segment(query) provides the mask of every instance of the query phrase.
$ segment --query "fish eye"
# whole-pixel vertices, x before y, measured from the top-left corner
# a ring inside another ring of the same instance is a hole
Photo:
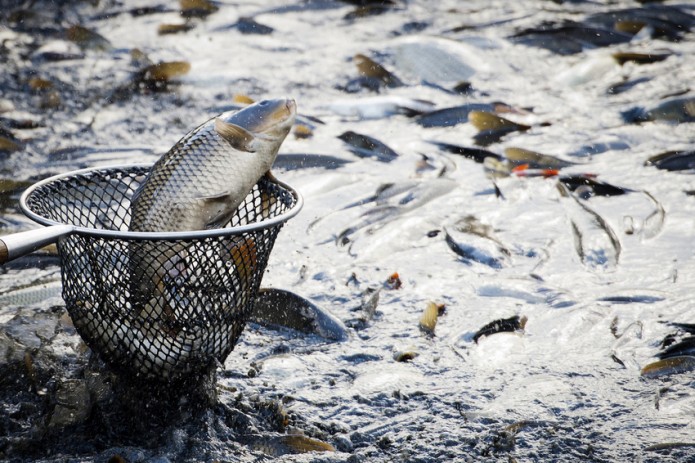
[[[270,103],[269,102],[268,100],[264,100],[259,103],[259,106],[266,106]]]

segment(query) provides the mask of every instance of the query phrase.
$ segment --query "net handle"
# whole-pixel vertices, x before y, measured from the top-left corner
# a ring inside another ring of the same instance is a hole
[[[0,265],[4,264],[19,257],[23,256],[49,244],[57,242],[59,238],[69,235],[75,231],[75,227],[71,225],[53,225],[55,226],[46,227],[8,235],[0,237]]]

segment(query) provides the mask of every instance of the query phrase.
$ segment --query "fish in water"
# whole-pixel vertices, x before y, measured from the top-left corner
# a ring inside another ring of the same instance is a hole
[[[398,154],[382,142],[372,137],[351,131],[347,131],[337,137],[349,145],[349,151],[358,156],[364,158],[369,157],[373,157],[382,162],[390,162],[397,158]]]
[[[653,166],[659,169],[671,171],[691,171],[695,169],[695,150],[691,151],[684,151],[670,151],[653,156],[645,161],[645,166]]]
[[[652,121],[661,121],[675,123],[680,123],[695,122],[695,96],[677,98],[668,100],[650,109],[646,109],[642,107],[635,107],[621,113],[624,120],[629,123],[636,123]]]
[[[469,103],[458,106],[440,109],[423,114],[416,119],[416,123],[426,128],[437,127],[447,127],[454,126],[458,124],[468,122],[470,113],[474,111],[482,111],[496,113],[510,112],[514,109],[505,103],[497,102],[491,103]]]
[[[292,99],[263,100],[236,112],[224,113],[207,121],[186,135],[155,163],[147,177],[132,197],[130,231],[145,232],[168,232],[200,230],[222,227],[230,221],[237,208],[261,177],[269,171],[277,155],[279,148],[293,125],[296,113],[296,104]],[[134,301],[144,307],[156,292],[161,292],[166,278],[178,276],[176,267],[181,254],[174,245],[163,252],[157,250],[154,241],[140,241],[131,246],[131,271],[134,284]]]

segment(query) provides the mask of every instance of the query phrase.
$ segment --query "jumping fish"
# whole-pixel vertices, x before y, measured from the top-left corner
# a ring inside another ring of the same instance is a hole
[[[230,221],[237,208],[260,178],[270,170],[280,146],[292,127],[296,113],[296,105],[292,98],[262,101],[237,112],[224,113],[209,120],[185,136],[154,164],[147,178],[134,194],[132,198],[130,231],[145,232],[167,232],[199,230],[221,227]],[[179,254],[174,246],[163,252],[157,252],[155,241],[142,241],[132,244],[130,265],[134,284],[135,300],[143,306],[148,303],[156,291],[160,291],[166,278],[174,276]]]

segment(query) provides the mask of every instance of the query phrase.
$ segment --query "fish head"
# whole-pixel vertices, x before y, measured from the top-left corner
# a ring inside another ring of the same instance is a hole
[[[259,139],[274,143],[282,142],[289,132],[295,120],[296,114],[296,104],[293,98],[281,98],[280,99],[264,100],[248,106],[232,115],[224,121],[242,127]]]

